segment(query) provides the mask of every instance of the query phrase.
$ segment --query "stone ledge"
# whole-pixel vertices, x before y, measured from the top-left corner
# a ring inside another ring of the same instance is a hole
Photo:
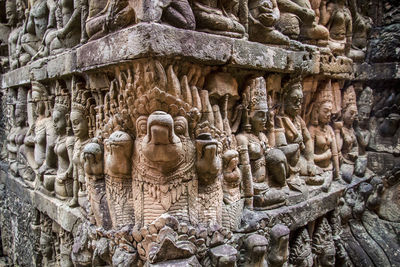
[[[306,74],[319,74],[340,79],[350,79],[350,73],[345,73],[349,68],[327,68],[321,60],[321,54],[316,46],[298,45],[296,51],[275,46],[268,45],[237,39],[194,31],[183,30],[168,26],[154,23],[141,23],[127,28],[63,53],[35,61],[26,66],[3,74],[1,85],[2,88],[14,87],[28,84],[32,78],[38,81],[75,74],[106,67],[137,59],[149,57],[180,58],[197,63],[209,65],[226,65],[230,67],[242,68],[272,72],[289,73],[301,70]]]
[[[50,197],[39,191],[31,189],[23,182],[21,178],[15,178],[3,171],[2,170],[0,174],[1,178],[1,182],[6,185],[6,190],[9,190],[13,192],[17,195],[24,201],[32,204],[35,208],[49,216],[50,218],[56,222],[64,229],[75,234],[77,230],[78,225],[82,222],[82,216],[80,212],[77,208],[72,209],[68,207],[67,203],[53,197]]]

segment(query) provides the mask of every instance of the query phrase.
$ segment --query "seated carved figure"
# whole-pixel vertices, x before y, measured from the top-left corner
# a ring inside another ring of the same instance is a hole
[[[25,18],[25,11],[26,7],[24,1],[20,0],[15,1],[6,1],[6,14],[8,23],[11,27],[11,31],[8,37],[8,44],[9,52],[8,50],[10,68],[13,70],[27,63],[31,57],[21,50],[20,38],[23,33],[24,27],[23,29],[23,25]]]
[[[289,38],[278,31],[274,28],[280,16],[280,13],[277,4],[276,0],[249,0],[249,40],[258,42],[262,43],[273,44],[281,44],[279,45],[289,44]]]
[[[326,27],[329,31],[329,47],[332,53],[336,55],[342,55],[347,54],[350,50],[351,45],[352,41],[352,18],[349,9],[345,6],[346,0],[337,0],[329,2],[323,0],[321,3],[321,12],[320,23]]]
[[[309,0],[277,0],[279,8],[281,12],[281,16],[278,27],[280,31],[291,38],[296,39],[300,38],[302,40],[314,40],[319,42],[316,44],[326,45],[327,43],[329,33],[327,29],[323,26],[318,24],[317,18],[315,13]]]
[[[330,186],[332,178],[339,178],[339,161],[337,145],[335,135],[333,129],[329,124],[331,120],[331,116],[333,104],[333,95],[329,88],[323,88],[318,94],[317,98],[315,101],[312,112],[312,125],[309,126],[309,130],[313,144],[314,158],[315,164],[326,172],[326,176],[324,181],[318,179],[316,180],[311,178],[306,181],[310,184],[317,184],[324,183],[323,187],[326,191]]]
[[[94,40],[102,37],[106,35],[111,32],[116,31],[125,27],[133,23],[135,19],[135,14],[133,9],[130,5],[128,0],[109,0],[104,8],[98,13],[96,13],[97,9],[94,7],[99,7],[103,5],[105,1],[99,1],[99,3],[94,3],[98,1],[91,0],[89,3],[89,16],[86,22],[86,29],[89,39],[90,40]]]
[[[270,148],[267,137],[264,132],[266,125],[268,109],[266,91],[266,83],[264,77],[258,77],[250,80],[249,85],[246,89],[243,96],[244,101],[243,106],[248,109],[248,113],[244,117],[244,121],[242,121],[242,131],[236,136],[243,179],[245,202],[245,206],[249,208],[253,208],[253,198],[254,200],[254,207],[261,208],[273,208],[285,204],[286,200],[286,194],[280,189],[286,185],[287,169],[287,164],[285,155],[281,150]]]
[[[198,30],[232,37],[240,38],[244,36],[245,32],[245,27],[241,23],[239,19],[239,12],[243,12],[245,7],[241,7],[239,0],[224,1],[212,0],[194,0],[192,6],[193,10],[196,20],[196,25]]]
[[[313,148],[312,139],[304,121],[301,117],[301,110],[303,99],[302,85],[300,81],[293,81],[288,84],[284,94],[283,113],[282,115],[277,116],[277,119],[279,126],[285,129],[285,135],[286,139],[289,144],[298,144],[299,148],[296,153],[288,157],[289,172],[292,175],[314,176],[316,174],[316,170],[314,162]]]

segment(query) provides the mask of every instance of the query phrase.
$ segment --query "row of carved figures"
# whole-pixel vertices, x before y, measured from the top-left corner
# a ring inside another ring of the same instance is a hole
[[[68,200],[71,207],[80,206],[83,212],[100,226],[115,228],[132,223],[142,226],[150,223],[166,212],[191,224],[215,222],[237,229],[243,207],[250,209],[272,209],[287,204],[293,192],[299,192],[307,198],[308,192],[318,188],[328,192],[333,179],[350,183],[370,175],[366,150],[371,138],[369,118],[373,96],[370,88],[363,89],[357,101],[353,85],[341,90],[340,82],[330,80],[314,81],[316,85],[310,85],[310,80],[294,78],[285,81],[275,75],[236,78],[227,71],[215,71],[197,66],[163,65],[158,60],[135,62],[133,69],[116,70],[114,79],[99,75],[91,77],[90,84],[78,77],[54,82],[49,88],[41,83],[33,82],[29,92],[24,88],[10,89],[8,100],[11,120],[7,143],[8,160],[11,174],[21,177],[34,187],[63,200]],[[393,131],[391,138],[399,138],[398,122],[394,130],[383,123],[379,125],[378,137]],[[103,86],[92,89],[89,84]],[[243,80],[240,87],[238,80]]]
[[[13,70],[39,58],[58,53],[88,41],[102,37],[112,32],[141,21],[137,14],[145,12],[158,14],[154,21],[185,29],[196,30],[238,38],[247,38],[251,41],[272,44],[289,45],[291,39],[329,48],[334,55],[345,55],[361,61],[364,57],[368,35],[372,23],[371,19],[363,15],[357,5],[357,0],[350,0],[348,6],[345,0],[318,1],[314,0],[240,0],[229,1],[213,0],[198,0],[194,1],[180,0],[165,1],[154,7],[155,11],[151,11],[151,7],[146,7],[146,11],[136,9],[155,4],[147,3],[136,3],[132,0],[84,0],[7,0],[5,8],[8,23],[0,27],[2,46],[8,42],[9,65]]]
[[[120,232],[102,231],[84,223],[79,226],[79,230],[75,236],[63,229],[55,222],[45,214],[40,213],[40,220],[32,224],[32,229],[38,237],[39,249],[36,253],[36,264],[46,267],[57,266],[140,266],[147,262],[158,266],[157,263],[167,263],[172,260],[171,264],[190,263],[196,266],[233,266],[267,266],[274,267],[291,266],[302,267],[321,266],[325,267],[334,266],[337,251],[334,236],[335,218],[322,217],[306,226],[291,232],[288,227],[278,224],[270,228],[261,229],[258,233],[248,233],[239,237],[237,244],[226,244],[233,239],[233,235],[228,231],[224,241],[214,237],[227,229],[205,229],[205,237],[199,228],[195,229],[185,224],[180,224],[176,221],[177,226],[173,227],[174,217],[165,217],[166,221],[157,233],[163,236],[155,240],[148,240],[148,235],[141,238],[141,232],[124,227]],[[207,231],[214,234],[207,238]]]

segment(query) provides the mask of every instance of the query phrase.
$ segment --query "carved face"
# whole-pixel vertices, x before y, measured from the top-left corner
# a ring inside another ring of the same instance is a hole
[[[335,250],[334,248],[330,248],[330,249],[321,255],[320,260],[320,265],[324,267],[331,267],[335,266]]]
[[[346,125],[352,125],[358,114],[357,107],[357,106],[353,104],[349,106],[345,109],[345,111],[343,115],[343,120]]]
[[[370,116],[371,108],[366,106],[361,106],[358,113],[358,120],[360,125],[366,126],[369,120]]]
[[[25,17],[25,5],[23,1],[21,0],[17,0],[16,5],[16,9],[18,21],[23,21]]]
[[[46,110],[46,106],[45,103],[42,98],[40,93],[36,91],[33,91],[32,94],[32,101],[35,105],[35,109],[36,115],[45,115]]]
[[[55,109],[52,116],[54,127],[55,130],[58,135],[64,134],[66,132],[67,122],[64,113],[57,109]]]
[[[43,256],[48,259],[51,259],[52,255],[52,247],[48,239],[47,235],[44,235],[43,232],[40,238],[40,249],[42,253]]]
[[[332,103],[330,102],[324,102],[320,107],[318,111],[318,117],[319,123],[325,125],[329,123],[331,119],[332,105]]]
[[[285,100],[285,111],[288,115],[293,117],[299,115],[301,110],[303,99],[303,94],[301,88],[302,87],[296,87],[291,90],[291,91],[287,96]]]
[[[253,113],[250,118],[251,126],[252,124],[252,129],[256,132],[260,132],[264,130],[265,128],[266,123],[267,119],[267,111],[261,110],[253,112]]]
[[[144,137],[147,133],[147,116],[140,116],[137,120],[136,124],[137,138],[139,138]]]
[[[74,110],[71,111],[71,122],[73,131],[75,136],[81,139],[84,139],[88,137],[88,132],[89,128],[88,125],[88,121],[86,117],[81,111],[72,109]]]
[[[17,106],[15,112],[15,122],[17,126],[21,126],[22,127],[26,122],[26,113],[24,109],[20,107]]]
[[[16,10],[15,2],[14,4],[13,1],[6,1],[6,18],[9,24],[11,25],[15,25],[17,17]]]

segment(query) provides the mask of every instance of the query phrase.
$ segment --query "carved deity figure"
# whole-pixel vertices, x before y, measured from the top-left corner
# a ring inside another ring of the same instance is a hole
[[[47,56],[51,53],[53,54],[58,53],[67,48],[71,48],[79,44],[81,36],[81,27],[79,27],[81,20],[81,0],[58,0],[55,4],[55,8],[49,11],[55,12],[55,15],[49,14],[50,17],[54,16],[56,20],[56,25],[52,25],[55,27],[48,29],[43,37],[43,44],[39,52],[35,55],[33,59],[39,57],[43,57]]]
[[[239,162],[239,153],[235,150],[229,150],[224,153],[222,157],[223,161],[223,179],[222,183],[223,193],[223,200],[222,225],[228,229],[235,230],[239,226],[240,220],[241,215],[243,207],[243,201],[241,198],[241,189],[242,175],[240,170],[238,166]]]
[[[369,123],[370,115],[373,103],[373,92],[370,87],[366,87],[361,93],[357,104],[358,108],[358,117],[357,124],[355,128],[355,132],[358,144],[358,157],[355,172],[356,176],[361,176],[365,173],[367,165],[367,153],[366,151],[371,137],[371,133],[369,127]]]
[[[309,126],[309,130],[313,144],[314,158],[314,163],[324,171],[326,175],[323,181],[316,179],[315,184],[323,183],[323,188],[327,190],[329,188],[333,178],[339,178],[339,161],[337,145],[334,132],[330,124],[333,105],[333,96],[332,92],[328,86],[323,88],[319,91],[312,110],[311,126]],[[311,179],[309,183],[314,183]]]
[[[21,52],[20,42],[20,38],[23,32],[23,24],[25,20],[25,11],[26,7],[23,0],[18,0],[16,1],[6,1],[6,14],[8,23],[11,27],[11,31],[8,38],[9,60],[11,70],[15,69],[21,66],[26,64],[31,57],[22,51]]]
[[[109,229],[111,225],[106,195],[106,190],[104,178],[104,166],[103,161],[104,155],[102,147],[99,143],[91,142],[86,145],[83,150],[84,164],[85,173],[90,204],[91,204],[91,214],[92,212],[97,226],[102,227],[105,229]]]
[[[309,267],[313,266],[313,257],[311,244],[311,240],[307,229],[306,228],[302,228],[295,238],[292,246],[290,250],[290,256],[289,261],[293,266],[300,267]]]
[[[70,118],[75,140],[72,157],[73,167],[73,197],[70,203],[70,207],[80,206],[84,214],[87,214],[89,209],[86,185],[84,166],[83,150],[85,146],[90,140],[90,111],[92,103],[92,99],[89,92],[85,90],[85,85],[82,83],[77,83],[73,89],[72,105],[71,109]]]
[[[52,267],[56,266],[56,253],[54,243],[55,242],[52,231],[52,221],[49,217],[44,214],[41,214],[41,223],[40,244],[40,249],[42,256],[42,266],[47,267]]]
[[[88,18],[86,22],[86,29],[89,39],[90,40],[94,40],[102,37],[106,35],[111,32],[116,31],[125,27],[131,24],[135,21],[135,14],[133,9],[130,5],[128,0],[108,0],[105,6],[104,5],[105,1],[89,0],[89,11]],[[103,10],[101,8],[104,6]]]
[[[342,121],[336,122],[334,124],[338,149],[341,154],[340,161],[341,159],[341,165],[342,179],[349,183],[351,182],[354,171],[354,165],[357,159],[358,155],[358,151],[357,140],[355,132],[353,128],[353,124],[358,114],[356,102],[356,95],[353,86],[349,86],[344,92],[342,100]]]
[[[268,266],[273,267],[282,267],[286,265],[288,261],[289,257],[289,236],[290,232],[289,228],[282,224],[278,224],[271,228],[270,235],[270,246],[268,252]]]
[[[133,179],[133,193],[134,199],[135,221],[136,225],[142,226],[151,222],[166,212],[186,222],[197,220],[197,215],[194,211],[198,208],[194,206],[197,199],[197,179],[195,179],[195,149],[188,133],[188,123],[185,117],[181,116],[173,117],[168,113],[161,111],[154,111],[148,117],[143,115],[138,118],[136,122],[137,136],[135,143]],[[172,96],[168,95],[170,100],[174,101]]]
[[[20,87],[18,90],[17,100],[15,104],[14,119],[14,124],[11,129],[7,137],[7,141],[8,161],[9,161],[11,174],[15,176],[20,176],[26,180],[31,180],[34,176],[31,169],[28,165],[26,159],[25,149],[24,142],[25,137],[28,131],[27,122],[27,112],[26,114],[27,102],[26,93],[24,88]]]
[[[199,211],[199,221],[206,223],[215,223],[222,224],[222,204],[223,194],[221,181],[220,177],[221,173],[221,159],[218,152],[218,142],[210,136],[212,135],[208,133],[198,134],[196,141],[197,156],[196,167],[199,185],[198,196],[200,200]]]
[[[26,22],[24,34],[21,38],[21,46],[23,49],[29,56],[27,56],[27,61],[20,65],[26,64],[29,60],[33,59],[39,50],[41,41],[44,40],[46,33],[47,29],[56,28],[56,4],[54,0],[34,0],[29,2],[32,5],[28,6],[29,10],[29,14]]]
[[[283,98],[283,112],[276,117],[280,127],[284,128],[285,136],[288,144],[298,144],[299,148],[294,155],[288,158],[289,171],[291,175],[296,175],[300,174],[304,176],[314,176],[316,173],[316,168],[314,162],[313,144],[311,136],[304,121],[301,116],[301,111],[303,100],[303,96],[302,85],[300,81],[292,81],[287,86]]]
[[[293,39],[299,39],[307,41],[315,41],[315,44],[322,45],[327,45],[328,37],[330,32],[323,26],[318,24],[318,18],[309,0],[277,0],[279,8],[281,12],[281,17],[278,24],[278,27],[281,32]]]
[[[57,176],[54,184],[56,197],[63,200],[73,196],[73,166],[72,159],[74,143],[74,137],[70,135],[70,98],[68,92],[58,84],[56,90],[56,95],[55,106],[53,112],[52,117],[57,138],[54,149],[57,156],[58,161]]]
[[[54,151],[56,136],[54,126],[50,115],[50,97],[45,86],[38,82],[32,81],[31,101],[36,107],[35,113],[36,119],[34,123],[30,128],[24,141],[27,155],[27,159],[31,167],[35,170],[36,176],[36,186],[43,183],[43,188],[50,192],[54,190],[54,185],[57,163],[57,158]]]
[[[276,0],[249,0],[249,40],[263,43],[272,44],[278,44],[282,45],[289,44],[289,38],[281,33],[275,29],[275,25],[280,18],[280,14]]]
[[[125,132],[117,131],[112,133],[109,138],[105,140],[105,157],[106,191],[108,204],[113,228],[116,228],[128,224],[134,224],[134,210],[131,172],[133,145],[133,141],[131,136]]]
[[[279,206],[285,204],[286,198],[285,193],[279,189],[286,185],[287,167],[286,157],[282,151],[270,147],[267,136],[264,132],[266,127],[268,108],[266,90],[266,83],[264,77],[258,77],[250,80],[249,83],[243,95],[243,108],[247,109],[243,117],[242,126],[242,131],[236,136],[243,181],[245,201],[245,206],[249,208],[253,208],[253,197],[255,207],[264,208],[270,208]]]
[[[329,31],[329,47],[332,53],[336,55],[342,55],[347,54],[350,50],[351,45],[352,41],[352,19],[350,11],[346,6],[346,0],[336,0],[329,2],[325,0],[322,0],[320,8],[320,24],[324,25]]]
[[[335,259],[336,251],[335,246],[332,235],[332,230],[327,219],[324,217],[317,227],[313,235],[312,242],[312,251],[315,256],[314,259],[314,266],[323,267],[331,267],[335,266]]]
[[[72,234],[66,231],[60,227],[59,235],[60,241],[60,261],[59,259],[60,266],[67,267],[72,267],[74,266],[71,258],[72,247],[73,243],[73,239]]]
[[[217,34],[240,38],[244,36],[246,30],[243,21],[241,20],[243,17],[241,12],[247,13],[247,6],[242,4],[247,1],[237,0],[228,1],[224,0],[194,0],[192,4],[193,12],[195,16],[197,30]]]

